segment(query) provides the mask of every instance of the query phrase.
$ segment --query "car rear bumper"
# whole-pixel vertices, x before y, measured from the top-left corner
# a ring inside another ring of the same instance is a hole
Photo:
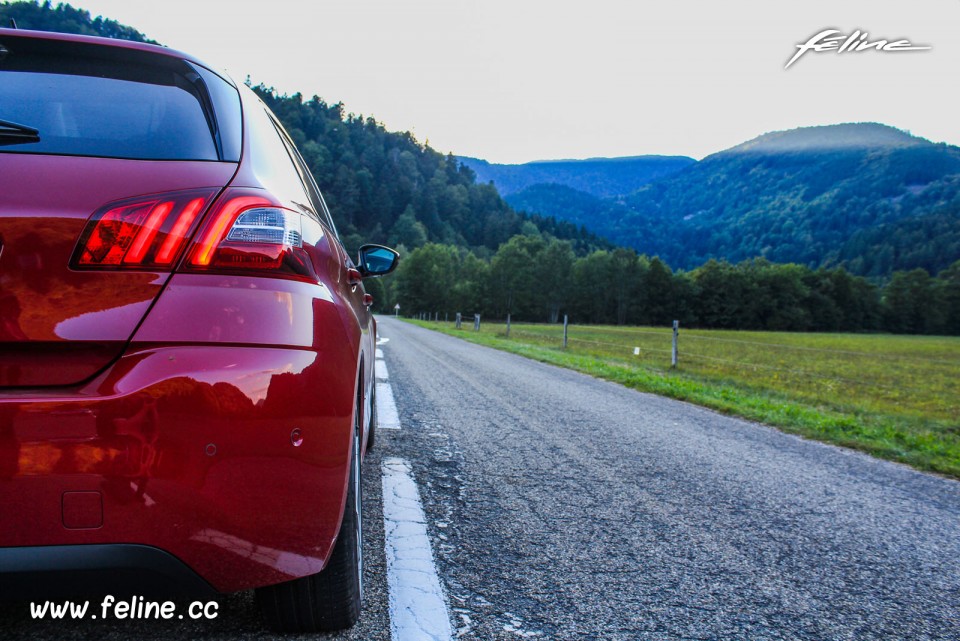
[[[117,544],[145,546],[178,561],[220,593],[276,583],[320,571],[329,553],[341,518],[347,479],[355,381],[353,371],[325,361],[323,351],[229,346],[157,346],[130,351],[103,374],[80,388],[29,393],[7,390],[0,392],[0,504],[5,512],[0,529],[0,572],[25,573],[22,559],[45,549],[55,560],[59,550],[70,550],[70,558],[110,559],[102,550]],[[129,555],[122,557],[132,563],[152,555]]]
[[[163,596],[172,595],[205,598],[215,597],[217,591],[181,561],[167,552],[149,546],[122,544],[90,545],[37,546],[31,547],[0,548],[0,566],[4,570],[0,577],[0,599],[39,600],[108,594],[114,595]]]

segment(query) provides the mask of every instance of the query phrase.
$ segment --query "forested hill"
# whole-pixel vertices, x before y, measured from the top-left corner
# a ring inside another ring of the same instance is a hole
[[[599,197],[612,197],[629,194],[651,181],[671,175],[696,162],[694,159],[683,156],[664,156],[648,155],[644,156],[613,158],[595,158],[583,160],[568,160],[538,161],[522,164],[495,164],[475,158],[463,157],[458,158],[476,173],[478,182],[484,183],[492,181],[502,195],[507,196],[533,186],[546,184],[566,186]]]
[[[935,144],[878,124],[848,124],[768,134],[708,158],[671,179],[647,186],[626,200],[632,214],[617,222],[619,229],[634,236],[631,245],[650,241],[630,228],[632,224],[658,229],[660,239],[682,239],[683,250],[662,253],[672,264],[696,266],[715,256],[735,261],[762,256],[774,262],[795,262],[812,266],[843,264],[857,274],[884,276],[894,271],[922,267],[934,274],[952,263],[960,254],[960,148]],[[952,233],[943,234],[945,218],[954,221]]]
[[[48,0],[42,3],[21,2],[0,3],[0,26],[8,27],[14,20],[18,28],[114,38],[157,44],[135,29],[121,24],[114,20],[101,17],[92,18],[88,11],[72,7],[68,4],[59,4],[55,6]]]
[[[652,182],[625,199],[596,199],[555,187],[532,188],[508,197],[514,207],[562,217],[584,225],[614,242],[662,258],[675,267],[693,268],[713,257],[735,262],[760,256],[778,263],[796,262],[813,267],[842,265],[856,274],[887,278],[893,271],[923,268],[935,274],[960,257],[960,148],[930,142],[880,124],[862,123],[806,128],[768,134],[713,155],[665,179]]]
[[[592,229],[606,228],[615,233],[622,233],[615,228],[616,222],[630,215],[631,211],[623,203],[623,198],[601,198],[565,185],[557,184],[536,184],[506,196],[505,200],[513,207],[520,211],[537,212],[562,219]],[[623,241],[619,245],[628,246]]]
[[[364,242],[378,242],[413,249],[431,241],[472,248],[480,255],[489,255],[515,234],[536,232],[570,242],[580,255],[594,249],[612,247],[608,242],[570,223],[515,212],[489,184],[476,184],[474,173],[451,156],[445,156],[418,141],[409,133],[390,132],[372,118],[347,114],[342,103],[331,103],[316,97],[305,100],[301,94],[283,97],[264,85],[253,87],[283,122],[305,157],[333,213],[345,245],[351,251]],[[7,25],[12,17],[20,28],[85,34],[147,41],[144,35],[132,28],[101,18],[93,19],[87,11],[63,5],[18,2],[0,4],[0,24]]]

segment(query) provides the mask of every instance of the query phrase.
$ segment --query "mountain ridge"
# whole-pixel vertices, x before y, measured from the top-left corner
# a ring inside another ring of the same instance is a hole
[[[536,184],[563,184],[599,197],[611,197],[629,194],[648,182],[670,175],[697,161],[684,156],[640,155],[623,157],[549,160],[541,160],[518,164],[500,164],[464,156],[457,157],[459,161],[467,166],[476,174],[478,182],[484,183],[493,182],[502,196],[507,196]]]
[[[934,274],[960,257],[960,148],[923,139],[881,123],[844,123],[767,133],[711,155],[668,176],[647,183],[628,196],[590,201],[584,195],[542,185],[506,195],[506,200],[517,208],[576,222],[614,242],[662,258],[675,267],[690,269],[712,259],[739,261],[761,256],[775,262],[794,262],[813,267],[843,266],[860,275],[884,278],[894,271],[920,267]]]
[[[913,135],[906,131],[878,122],[867,121],[796,127],[792,129],[767,132],[759,135],[754,138],[717,153],[757,151],[773,152],[810,151],[823,151],[837,149],[866,148],[879,148],[928,144],[935,144],[930,141]]]

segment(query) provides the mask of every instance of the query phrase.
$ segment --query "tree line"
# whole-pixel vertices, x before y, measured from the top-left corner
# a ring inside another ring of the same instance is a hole
[[[775,264],[761,258],[733,264],[713,259],[690,271],[674,271],[660,258],[641,255],[630,249],[597,250],[578,257],[570,242],[531,232],[510,237],[488,260],[458,246],[428,243],[405,255],[394,278],[369,282],[380,312],[390,312],[397,303],[405,316],[426,313],[452,318],[455,313],[480,314],[485,318],[535,322],[556,322],[566,313],[575,323],[661,326],[678,319],[686,327],[746,330],[839,332],[879,332],[960,335],[960,260],[933,276],[921,268],[898,272],[882,287],[840,268],[812,268],[796,264]]]

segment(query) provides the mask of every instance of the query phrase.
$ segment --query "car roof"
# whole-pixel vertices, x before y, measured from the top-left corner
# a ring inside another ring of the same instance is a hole
[[[236,83],[225,73],[189,54],[164,46],[119,39],[54,32],[29,30],[25,29],[0,28],[0,45],[3,38],[21,38],[67,44],[73,43],[85,46],[105,47],[121,52],[125,50],[132,53],[137,52],[184,60],[200,65],[213,72],[235,87]]]

